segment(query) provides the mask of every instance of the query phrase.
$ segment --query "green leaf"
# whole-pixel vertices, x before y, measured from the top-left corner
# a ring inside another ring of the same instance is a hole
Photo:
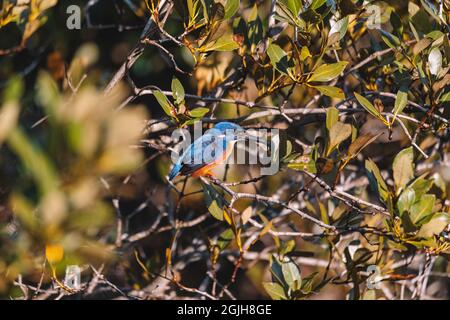
[[[286,160],[292,156],[292,152],[293,148],[292,147],[292,143],[288,140],[286,140],[286,148],[283,150],[282,151],[281,156],[282,154],[282,159],[285,163],[286,161]]]
[[[447,188],[446,186],[446,182],[443,178],[441,174],[437,173],[436,173],[431,177],[431,181],[433,181],[433,183],[445,196]]]
[[[334,98],[343,99],[345,98],[345,95],[343,90],[339,88],[331,86],[311,86],[313,87],[323,94],[330,97]]]
[[[378,167],[373,160],[369,159],[368,158],[365,162],[365,166],[368,173],[368,176],[371,187],[374,191],[378,193],[379,197],[386,203],[388,202],[389,196],[389,190],[384,180]]]
[[[430,221],[424,224],[419,231],[420,232],[416,235],[419,237],[427,238],[436,235],[440,234],[449,224],[450,222],[450,217],[449,213],[441,212],[439,213],[434,214]]]
[[[413,204],[415,203],[416,199],[416,195],[414,190],[410,188],[406,188],[401,194],[397,201],[397,208],[399,212],[399,215],[402,216],[405,212],[409,212]]]
[[[153,90],[153,93],[155,97],[165,113],[169,116],[173,118],[174,116],[174,114],[176,114],[174,106],[172,105],[168,99],[161,91],[156,89],[157,90]]]
[[[281,256],[283,256],[293,251],[296,245],[295,240],[292,239],[285,242],[283,242],[279,250],[280,257]]]
[[[440,48],[434,47],[431,51],[428,58],[429,69],[431,74],[437,76],[440,71],[442,68],[442,55],[439,49]]]
[[[240,1],[238,0],[227,0],[226,4],[225,5],[225,11],[224,20],[228,20],[229,19],[235,15],[239,8]]]
[[[399,191],[403,189],[412,178],[414,178],[414,162],[413,164],[414,157],[413,148],[409,147],[399,152],[395,158],[393,164],[393,172],[395,187],[396,185],[397,194],[399,194]]]
[[[300,289],[301,283],[301,276],[300,271],[298,267],[291,259],[287,258],[285,258],[289,260],[287,261],[282,261],[281,264],[282,271],[284,279],[289,288],[294,291]]]
[[[326,82],[332,80],[341,74],[342,72],[345,68],[349,62],[343,61],[335,63],[331,64],[324,64],[318,67],[313,73],[308,80],[308,82]]]
[[[189,115],[194,118],[200,118],[202,117],[210,111],[209,108],[203,107],[200,107],[193,109],[189,111]]]
[[[34,178],[39,188],[42,195],[49,193],[56,190],[59,183],[58,175],[51,161],[44,152],[31,142],[31,139],[29,139],[21,128],[15,127],[10,133],[8,139],[8,144],[14,152],[21,160]]]
[[[287,300],[284,290],[282,286],[276,283],[270,282],[263,282],[263,286],[269,296],[274,300]]]
[[[301,0],[284,0],[281,2],[285,3],[287,7],[293,16],[298,16],[301,8],[302,8]]]
[[[3,102],[9,102],[11,101],[16,102],[22,97],[25,88],[24,83],[22,78],[18,76],[15,76],[10,78],[6,84],[6,87],[3,92],[3,96],[2,98]]]
[[[300,17],[306,22],[310,24],[316,24],[320,23],[323,19],[322,15],[318,13],[314,10],[310,8],[309,8],[304,11],[300,13]]]
[[[450,102],[450,92],[445,92],[447,93],[443,93],[440,98],[439,101],[441,103]]]
[[[205,183],[202,183],[203,187],[204,195],[205,202],[209,212],[210,212],[212,216],[218,220],[223,221],[224,219],[224,214],[223,203],[222,198],[215,189],[211,186]]]
[[[436,199],[435,195],[427,194],[421,197],[418,202],[417,202],[411,207],[410,216],[412,222],[416,225],[421,225],[432,213],[433,207]]]
[[[238,48],[239,48],[239,44],[233,40],[233,36],[231,34],[228,34],[224,35],[214,42],[209,42],[204,46],[202,46],[199,50],[200,52],[221,51],[232,51]]]
[[[339,112],[337,108],[333,107],[328,107],[326,113],[326,127],[330,132],[331,127],[336,123],[338,122],[339,118]]]
[[[318,201],[319,208],[321,216],[322,221],[327,224],[330,224],[328,213],[323,202],[319,201],[319,199],[317,199]]]
[[[400,39],[396,36],[382,29],[380,29],[382,41],[383,40],[390,48],[395,49],[399,47],[400,47]]]
[[[314,279],[318,273],[319,272],[313,272],[303,279],[301,287],[302,294],[303,293],[310,294],[313,289],[313,283]],[[324,283],[315,288],[318,289],[322,286],[326,284]]]
[[[382,132],[381,132],[377,134],[368,133],[363,135],[358,136],[350,145],[348,149],[348,157],[353,158],[359,154],[362,150],[374,141],[381,135],[384,133]]]
[[[401,113],[406,106],[408,101],[407,92],[406,92],[399,90],[396,97],[394,108],[393,110],[394,116],[391,122],[393,124],[398,114]]]
[[[272,277],[272,281],[278,282],[280,284],[284,286],[285,284],[281,263],[279,259],[278,259],[276,255],[272,254],[270,258],[270,269]]]
[[[283,0],[277,2],[277,6],[275,14],[275,18],[280,21],[285,22],[293,26],[295,26],[299,28],[305,28],[305,21],[299,18],[298,14],[293,14],[292,12],[293,10],[289,8],[288,4],[286,3],[290,0]]]
[[[256,48],[259,43],[263,38],[263,25],[261,20],[259,16],[258,15],[258,8],[256,4],[257,3],[255,3],[250,13],[248,20],[248,29],[247,38],[250,46],[250,50],[253,54],[255,52]]]
[[[321,7],[321,6],[327,2],[327,0],[313,0],[309,8],[313,10],[315,10]]]
[[[331,128],[329,132],[329,138],[330,140],[328,149],[327,154],[327,156],[342,142],[351,136],[352,129],[350,124],[345,124],[340,122],[336,122]]]
[[[437,22],[441,23],[441,19],[439,17],[439,13],[437,8],[428,1],[424,0],[420,0],[421,5],[429,15],[433,17]]]
[[[354,94],[357,100],[363,107],[366,110],[372,115],[377,118],[385,122],[385,120],[382,116],[378,109],[373,106],[373,104],[364,97],[355,92],[354,93]]]
[[[345,35],[347,31],[349,19],[349,16],[347,16],[335,22],[333,26],[331,28],[329,34],[328,45],[331,45],[336,42],[341,40]],[[337,37],[332,36],[337,33]]]
[[[401,19],[398,14],[394,11],[392,11],[390,17],[390,22],[393,28],[393,33],[394,31],[395,35],[401,38],[401,37],[403,33],[403,26],[401,20]]]
[[[293,63],[289,59],[289,58],[286,53],[282,48],[277,45],[273,43],[270,43],[267,49],[267,53],[271,62],[272,66],[277,70],[282,73],[288,75],[288,72],[289,68],[293,67]]]
[[[195,11],[194,7],[193,0],[187,0],[188,13],[189,13],[190,20],[194,20],[193,19],[195,15]]]
[[[418,199],[428,192],[431,188],[433,184],[433,180],[424,179],[422,175],[415,180],[414,180],[409,187],[415,191],[416,197]]]
[[[217,246],[222,250],[226,249],[233,239],[234,239],[235,235],[232,229],[230,228],[221,233],[218,238],[216,242]]]
[[[172,80],[171,87],[173,95],[174,101],[175,99],[175,104],[179,105],[179,104],[183,103],[183,102],[185,98],[185,91],[183,86],[180,81],[176,78],[173,78]]]
[[[305,61],[308,57],[312,57],[312,56],[308,48],[309,47],[304,46],[301,48],[300,55],[300,59],[301,61]]]

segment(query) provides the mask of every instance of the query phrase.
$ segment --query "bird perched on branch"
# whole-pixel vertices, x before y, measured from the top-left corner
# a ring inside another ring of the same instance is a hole
[[[235,143],[240,140],[253,139],[257,141],[256,137],[246,135],[243,128],[236,124],[229,122],[220,122],[191,144],[178,159],[169,174],[169,181],[173,180],[177,175],[189,175],[193,177],[208,176],[213,175],[209,172],[218,165],[225,162],[231,154]]]

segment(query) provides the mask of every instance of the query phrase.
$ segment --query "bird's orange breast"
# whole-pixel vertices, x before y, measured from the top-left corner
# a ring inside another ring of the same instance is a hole
[[[218,165],[226,161],[226,160],[231,154],[233,150],[234,143],[230,142],[227,147],[220,158],[219,156],[215,161],[211,163],[206,165],[198,170],[192,173],[192,177],[198,177],[208,175],[210,170],[214,168]]]

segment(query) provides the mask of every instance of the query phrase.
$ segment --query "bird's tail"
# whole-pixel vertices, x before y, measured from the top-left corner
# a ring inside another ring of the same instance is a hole
[[[173,167],[169,174],[169,181],[171,181],[179,174],[181,167],[182,166],[178,163],[176,163]]]

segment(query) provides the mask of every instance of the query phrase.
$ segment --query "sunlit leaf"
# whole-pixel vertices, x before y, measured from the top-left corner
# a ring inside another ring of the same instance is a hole
[[[351,125],[349,124],[345,124],[340,122],[336,122],[331,128],[329,132],[329,136],[330,140],[327,154],[331,153],[339,144],[351,136]]]
[[[427,193],[431,188],[433,184],[433,180],[430,179],[426,179],[422,176],[414,180],[409,186],[409,188],[413,189],[415,192],[417,199],[421,198],[421,196]]]
[[[234,16],[238,10],[239,8],[240,0],[227,0],[226,4],[225,5],[225,12],[224,19],[227,20]]]
[[[249,206],[241,213],[241,217],[242,223],[243,224],[245,225],[251,217],[253,212],[252,208],[253,207]]]
[[[370,114],[386,123],[386,121],[377,108],[369,101],[364,97],[355,92],[356,93],[354,93],[357,100]]]
[[[288,72],[289,68],[293,67],[292,61],[289,60],[289,58],[282,48],[277,45],[273,43],[270,43],[267,49],[267,53],[270,59],[271,63],[275,69],[284,74],[288,75]]]
[[[391,123],[395,123],[394,122],[398,114],[400,114],[406,106],[408,101],[407,93],[403,91],[399,90],[397,93],[397,94],[393,111],[394,115],[393,119],[392,119]]]
[[[352,157],[354,157],[360,153],[363,149],[373,142],[380,136],[383,134],[382,132],[377,134],[372,134],[370,133],[358,136],[350,145],[348,151],[348,155]]]
[[[170,117],[174,117],[175,114],[176,116],[176,112],[174,106],[170,102],[166,96],[160,91],[158,90],[154,90],[153,93],[155,97],[165,113]]]
[[[258,14],[258,7],[255,2],[252,8],[249,15],[247,26],[248,26],[247,30],[248,30],[247,36],[250,47],[250,50],[253,54],[255,51],[257,46],[263,38],[263,25],[261,20]]]
[[[394,49],[399,47],[400,45],[400,39],[396,36],[386,31],[387,30],[380,29],[382,41],[383,40],[389,47]]]
[[[344,91],[341,89],[336,87],[330,86],[312,86],[316,89],[323,94],[330,97],[340,99],[344,99],[345,97]]]
[[[368,176],[370,184],[373,190],[378,193],[380,198],[386,203],[388,201],[389,197],[389,190],[384,180],[378,167],[373,160],[369,159],[367,159],[365,163],[365,166],[368,173]]]
[[[220,234],[216,242],[218,247],[222,250],[226,249],[231,242],[234,238],[235,236],[233,231],[230,227],[229,229],[227,229]]]
[[[274,300],[286,300],[287,298],[285,294],[284,290],[282,286],[276,283],[270,282],[263,282],[263,286],[269,296]]]
[[[416,235],[419,237],[427,238],[436,235],[440,234],[450,223],[450,216],[448,213],[440,212],[442,213],[438,213],[434,214],[430,221],[421,226],[421,227],[418,234]]]
[[[413,148],[409,147],[399,152],[395,158],[393,164],[393,172],[394,180],[397,192],[405,187],[410,180],[414,177],[414,162],[413,164],[414,157]]]
[[[239,48],[239,44],[235,41],[234,40],[232,35],[228,34],[221,36],[218,40],[217,40],[213,42],[209,42],[198,50],[201,52],[222,51],[232,51],[238,48]]]
[[[282,271],[284,279],[284,280],[291,290],[296,290],[300,289],[301,283],[301,276],[300,271],[298,267],[291,259],[285,258],[287,261],[282,260],[281,265]]]
[[[423,221],[427,219],[432,213],[433,207],[436,199],[435,195],[427,194],[421,197],[411,208],[410,215],[411,220],[414,224],[419,225],[423,223]]]
[[[314,10],[315,10],[319,8],[326,3],[327,3],[327,0],[313,0],[311,3],[310,8]]]
[[[285,3],[287,7],[293,16],[298,16],[299,13],[302,6],[301,1],[299,0],[282,0],[281,2]]]
[[[349,19],[349,16],[347,16],[335,22],[332,26],[330,30],[329,35],[328,45],[332,45],[334,42],[339,41],[344,37],[347,31]],[[330,38],[335,34],[339,35],[335,38]],[[331,40],[331,39],[335,39],[336,40]]]
[[[212,216],[218,220],[223,221],[224,219],[224,210],[222,198],[215,189],[211,186],[205,183],[203,183],[204,199],[209,212],[210,212]]]
[[[180,81],[176,78],[173,78],[172,80],[171,87],[173,95],[174,100],[177,105],[181,104],[184,101],[185,97],[185,91],[183,86]]]
[[[196,118],[200,118],[202,117],[210,111],[209,108],[202,107],[198,107],[198,108],[193,109],[189,111],[189,115],[192,117]]]
[[[300,55],[300,59],[301,61],[305,61],[307,58],[312,57],[312,56],[308,48],[309,47],[304,46],[301,48]]]
[[[341,74],[343,70],[344,70],[348,63],[349,62],[343,61],[331,64],[324,64],[320,66],[315,70],[314,71],[310,77],[309,76],[308,82],[326,82],[332,80]]]
[[[414,190],[410,188],[407,188],[402,192],[397,201],[397,206],[400,216],[402,216],[404,212],[409,212],[413,204],[415,203],[416,199],[416,195]]]
[[[442,55],[439,49],[440,48],[434,47],[431,51],[428,57],[429,69],[431,74],[437,76],[440,71],[442,67]]]
[[[334,107],[329,107],[331,108],[327,108],[326,115],[326,127],[329,131],[335,123],[338,122],[339,118],[339,113],[338,109]]]

